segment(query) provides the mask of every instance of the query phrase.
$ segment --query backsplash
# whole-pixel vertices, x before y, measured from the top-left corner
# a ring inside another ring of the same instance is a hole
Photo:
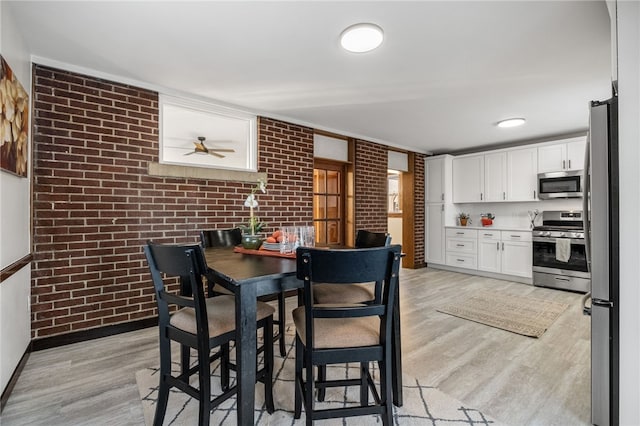
[[[541,224],[541,213],[545,210],[582,210],[582,199],[574,198],[570,199],[545,200],[534,202],[481,203],[459,204],[454,204],[454,215],[460,212],[469,213],[472,221],[471,226],[481,226],[480,217],[482,213],[491,213],[495,215],[493,222],[495,226],[513,227],[522,228],[530,228],[530,222],[528,212],[537,209],[540,213],[536,220],[536,225]],[[455,217],[452,223],[457,224]]]

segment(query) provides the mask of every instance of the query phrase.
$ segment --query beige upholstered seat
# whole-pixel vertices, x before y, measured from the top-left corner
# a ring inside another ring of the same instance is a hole
[[[214,337],[235,330],[235,300],[233,296],[219,296],[214,298],[206,298],[206,305],[208,321],[209,336]],[[196,324],[195,310],[191,308],[183,308],[171,315],[170,324],[175,327],[184,331],[195,334],[197,333]],[[273,314],[276,310],[266,303],[257,301],[257,322]]]
[[[367,317],[362,317],[358,318],[316,318],[314,322],[314,347],[319,349],[332,348],[359,347],[378,345],[380,344],[379,330],[380,330],[380,323],[379,318]],[[296,308],[293,312],[293,317],[297,332],[300,336],[302,342],[306,342],[305,323],[305,311],[304,306]],[[317,308],[326,307],[344,307],[365,306],[361,304],[324,304],[322,305],[313,305]]]

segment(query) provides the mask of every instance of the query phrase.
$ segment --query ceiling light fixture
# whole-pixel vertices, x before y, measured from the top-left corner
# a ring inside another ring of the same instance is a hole
[[[516,127],[524,124],[526,120],[523,118],[509,118],[511,119],[506,119],[498,122],[497,125],[498,127],[505,128]]]
[[[381,45],[384,38],[382,29],[377,25],[369,23],[358,23],[347,28],[341,33],[340,41],[343,48],[348,51],[356,53],[364,53],[375,49]]]

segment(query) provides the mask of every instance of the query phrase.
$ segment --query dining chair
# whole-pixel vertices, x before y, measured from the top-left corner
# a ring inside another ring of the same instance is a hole
[[[218,229],[204,230],[200,232],[201,243],[203,248],[214,247],[233,247],[242,244],[242,231],[238,228],[231,228],[229,229]],[[274,336],[274,341],[278,341],[280,354],[284,359],[286,352],[284,337],[286,324],[285,307],[285,295],[283,291],[277,294],[277,308],[278,316],[274,323],[277,327],[277,332]],[[214,281],[208,281],[207,285],[209,297],[220,295],[228,295],[233,293]]]
[[[352,286],[342,286],[338,288],[335,286],[327,286],[323,284],[316,284],[314,288],[315,303],[362,303],[372,301],[375,297],[375,293],[380,291],[380,284],[366,283],[368,284],[355,284]],[[389,246],[391,242],[391,238],[390,234],[382,232],[373,232],[365,230],[358,230],[356,234],[355,245],[356,249]]]
[[[234,368],[229,359],[229,343],[235,339],[235,298],[227,295],[205,299],[202,278],[208,270],[200,245],[164,245],[148,242],[144,249],[155,291],[158,313],[160,357],[160,370],[158,396],[153,426],[162,426],[167,406],[170,390],[175,387],[199,401],[199,425],[209,425],[210,414],[212,410],[235,393],[238,386],[229,387],[229,370]],[[272,385],[273,371],[273,306],[257,301],[257,327],[263,329],[264,345],[261,349],[264,354],[263,368],[256,373],[257,381],[264,383],[266,409],[271,414],[274,410]],[[197,362],[194,366],[183,365],[180,373],[174,376],[171,371],[171,341],[178,342],[182,347],[193,348],[197,353]],[[222,393],[211,400],[211,386],[210,363],[220,358]],[[167,291],[167,286],[178,281],[182,287],[181,296]],[[198,389],[190,384],[190,376],[198,374]],[[172,313],[171,308],[175,305],[178,309]]]
[[[362,249],[332,250],[301,247],[297,249],[297,278],[305,281],[302,293],[303,305],[292,311],[296,329],[295,386],[294,417],[299,419],[304,405],[307,425],[311,425],[313,420],[376,414],[381,416],[384,425],[392,425],[392,387],[391,383],[392,347],[392,327],[394,304],[397,292],[401,247],[395,246]],[[369,304],[356,303],[318,304],[314,301],[315,281],[338,287],[359,282],[382,282],[382,294]],[[340,408],[314,409],[314,390],[344,386],[360,386],[360,405]],[[314,378],[313,367],[339,363],[359,363],[360,378],[338,379]],[[378,362],[380,375],[379,393],[369,371],[369,364],[373,361]],[[373,397],[373,403],[369,404],[369,391]]]

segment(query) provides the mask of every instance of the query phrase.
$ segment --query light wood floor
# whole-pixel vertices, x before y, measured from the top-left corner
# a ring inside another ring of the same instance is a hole
[[[417,270],[401,270],[401,292],[403,364],[405,375],[424,378],[444,392],[508,425],[590,425],[590,320],[581,314],[580,294],[534,287],[528,285],[431,269]],[[135,379],[135,371],[158,364],[157,330],[153,328],[32,353],[24,370],[0,418],[1,426],[24,425],[143,425],[144,421]],[[529,338],[437,312],[436,308],[464,296],[465,292],[484,289],[493,290],[513,295],[525,295],[567,303],[571,305],[540,339]],[[296,298],[289,298],[292,306]]]

